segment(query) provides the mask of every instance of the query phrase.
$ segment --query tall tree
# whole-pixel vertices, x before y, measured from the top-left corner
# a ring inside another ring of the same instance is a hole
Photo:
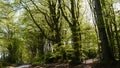
[[[60,19],[60,15],[59,4],[58,6],[57,1],[53,1],[49,0],[45,1],[47,2],[47,6],[41,5],[44,7],[49,7],[46,9],[42,9],[46,11],[42,11],[41,8],[42,7],[39,7],[36,3],[36,1],[30,0],[33,5],[35,8],[36,12],[38,12],[38,14],[43,14],[41,15],[45,17],[44,18],[42,22],[45,22],[49,29],[50,27],[50,31],[54,32],[53,36],[52,37],[52,38],[47,37],[47,36],[44,31],[44,29],[40,26],[39,22],[41,21],[37,22],[39,20],[36,20],[34,15],[33,14],[31,9],[29,9],[34,7],[29,7],[29,5],[28,4],[24,4],[26,3],[22,1],[20,2],[23,3],[24,8],[27,10],[31,17],[34,23],[40,30],[43,34],[43,36],[44,36],[55,43],[56,44],[60,45],[61,41],[61,36],[60,38],[61,35],[60,33],[61,29],[61,25],[62,27],[61,22],[59,19]]]
[[[94,0],[95,4],[95,8],[94,9],[96,22],[98,29],[99,35],[101,42],[102,56],[103,61],[107,62],[115,60],[112,52],[110,46],[109,42],[109,38],[107,36],[106,28],[105,23],[106,23],[103,18],[103,11],[102,13],[103,10],[101,6],[102,2],[101,4],[101,0]]]
[[[61,12],[64,18],[67,22],[68,23],[72,33],[72,40],[74,51],[74,57],[73,57],[71,62],[74,64],[77,64],[81,62],[83,60],[80,59],[81,55],[81,48],[82,46],[80,42],[81,42],[81,34],[80,30],[81,32],[80,25],[82,19],[80,19],[80,0],[68,0],[67,2],[64,0],[63,1],[59,0],[58,1],[60,5]],[[81,16],[82,18],[82,13]]]
[[[21,1],[22,6],[24,7],[29,14],[33,22],[37,27],[40,31],[41,35],[42,36],[43,36],[49,41],[51,41],[49,42],[53,44],[51,45],[56,45],[56,43],[58,47],[61,46],[62,40],[61,34],[62,24],[62,20],[60,11],[59,7],[59,3],[58,5],[57,0],[53,0],[41,1],[46,3],[40,3],[39,1],[35,1],[31,0],[30,1],[29,3],[33,5],[31,6],[29,6],[29,4],[23,1]],[[41,18],[41,20],[38,20],[38,18]],[[45,47],[41,48],[44,49],[44,48]],[[43,8],[44,7],[46,8]],[[35,10],[37,11],[34,11]],[[38,16],[39,15],[41,16]]]

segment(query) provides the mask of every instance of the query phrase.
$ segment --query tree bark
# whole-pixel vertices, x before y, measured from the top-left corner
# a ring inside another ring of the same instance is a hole
[[[72,34],[72,40],[73,46],[72,44],[74,51],[74,57],[72,57],[72,59],[71,64],[74,65],[82,63],[81,62],[81,57],[80,59],[81,55],[81,46],[82,48],[81,41],[81,35],[79,25],[80,27],[80,23],[78,19],[80,17],[79,14],[76,14],[80,12],[78,11],[81,10],[77,7],[78,5],[79,4],[74,1],[76,0],[70,0],[70,6],[69,8],[68,6],[69,10],[71,16],[69,17],[66,15],[63,9],[65,7],[62,7],[62,5],[61,0],[58,0],[58,1],[60,5],[61,12],[64,18],[67,22],[69,24]],[[71,20],[68,19],[71,18]]]
[[[96,15],[96,23],[98,28],[99,36],[101,41],[102,55],[102,60],[105,62],[113,61],[114,60],[114,56],[113,55],[109,44],[107,35],[105,26],[104,22],[105,23],[103,19],[103,17],[101,5],[100,0],[94,0],[95,2],[95,10],[94,8]]]

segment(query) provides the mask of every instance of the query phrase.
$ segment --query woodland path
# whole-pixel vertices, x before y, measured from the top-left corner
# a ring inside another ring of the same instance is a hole
[[[48,64],[47,67],[41,67],[39,66],[31,67],[31,65],[22,65],[15,67],[10,66],[6,68],[69,68],[69,65],[67,64]],[[98,60],[96,59],[87,59],[89,60],[85,60],[82,64],[72,67],[75,68],[92,68],[92,63]]]
[[[84,61],[83,62],[83,63],[77,66],[73,67],[74,68],[92,68],[94,62],[98,61],[98,59],[94,58],[96,59],[88,59]]]

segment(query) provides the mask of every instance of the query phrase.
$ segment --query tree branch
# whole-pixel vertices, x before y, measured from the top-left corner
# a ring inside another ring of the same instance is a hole
[[[42,29],[36,21],[31,12],[29,7],[27,6],[26,5],[25,7],[21,1],[22,6],[24,6],[24,7],[28,12],[29,13],[31,18],[32,18],[33,23],[37,26],[42,33],[44,37],[48,39],[48,40],[55,41],[51,38],[48,38],[45,34],[44,30]]]
[[[67,16],[65,14],[62,8],[61,4],[61,0],[58,0],[58,2],[60,6],[61,11],[63,16],[70,26],[72,26],[72,24],[69,20]]]

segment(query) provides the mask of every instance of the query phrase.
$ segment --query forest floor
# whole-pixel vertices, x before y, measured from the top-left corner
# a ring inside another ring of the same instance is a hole
[[[120,68],[120,62],[110,63],[105,64],[99,63],[98,59],[87,59],[89,60],[85,60],[82,64],[75,66],[72,67],[68,64],[49,64],[45,67],[35,66],[37,67],[30,67],[33,68]]]
[[[120,63],[118,62],[114,63],[102,64],[98,63],[98,60],[96,59],[87,59],[89,60],[85,60],[82,64],[75,66],[72,67],[68,64],[64,64],[66,63],[60,64],[56,63],[48,64],[45,66],[37,66],[27,65],[23,65],[15,67],[14,67],[11,66],[6,68],[120,68]]]

